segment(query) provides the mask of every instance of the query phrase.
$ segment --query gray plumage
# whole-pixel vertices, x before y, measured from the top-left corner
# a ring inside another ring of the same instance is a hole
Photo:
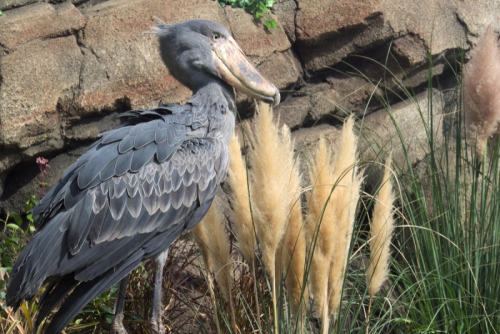
[[[46,280],[50,282],[40,301],[40,314],[36,322],[35,331],[43,319],[65,298],[64,308],[60,308],[47,328],[47,333],[59,333],[90,300],[120,280],[146,259],[166,253],[170,244],[185,230],[194,227],[207,212],[218,188],[226,176],[229,159],[227,146],[234,128],[236,111],[233,88],[220,78],[231,74],[220,74],[212,58],[218,43],[212,37],[216,34],[229,43],[235,43],[225,28],[211,21],[194,20],[169,26],[162,23],[157,27],[162,57],[171,73],[195,93],[185,105],[166,104],[146,111],[134,110],[122,114],[123,125],[103,134],[64,174],[34,209],[37,232],[20,255],[13,267],[7,293],[7,303],[17,308],[23,299],[31,299]],[[258,86],[254,86],[258,98],[279,100],[279,92],[271,85],[263,92]]]
[[[36,225],[40,230],[24,250],[12,272],[12,279],[9,285],[9,297],[15,294],[17,302],[33,296],[48,276],[58,276],[73,273],[75,280],[81,282],[91,281],[123,265],[133,265],[126,260],[134,255],[136,265],[169,247],[167,240],[174,239],[189,225],[196,225],[197,221],[192,221],[195,212],[211,202],[220,184],[225,178],[228,165],[228,151],[224,142],[211,136],[208,117],[193,127],[193,115],[198,112],[197,106],[187,102],[191,107],[179,114],[175,114],[175,108],[159,108],[145,112],[127,113],[125,125],[101,135],[101,139],[69,168],[65,176],[47,194],[35,209]],[[122,242],[137,235],[143,235],[133,248],[130,242]],[[206,133],[206,137],[193,137],[201,128]],[[155,238],[160,242],[147,245],[148,241]],[[156,112],[157,119],[151,120],[151,111]],[[60,248],[67,249],[61,257]],[[126,141],[132,144],[119,147]],[[22,280],[15,279],[22,276]]]

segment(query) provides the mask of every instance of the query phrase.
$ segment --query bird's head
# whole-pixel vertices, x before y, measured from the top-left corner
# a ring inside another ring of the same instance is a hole
[[[224,81],[241,92],[249,96],[275,105],[279,105],[280,95],[276,87],[263,77],[248,59],[226,28],[219,24],[208,20],[195,20],[187,21],[176,24],[166,24],[159,19],[152,32],[158,35],[160,43],[160,50],[162,58],[170,72],[176,79],[194,91],[196,91],[211,82],[219,80]]]

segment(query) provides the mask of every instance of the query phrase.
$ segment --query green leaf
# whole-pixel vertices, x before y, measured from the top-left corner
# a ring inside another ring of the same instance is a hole
[[[269,20],[268,20],[264,22],[264,24],[267,28],[271,29],[275,29],[277,28],[277,24],[275,20],[273,19]]]
[[[16,213],[10,213],[10,217],[11,215],[14,219],[17,225],[20,226],[22,225],[22,218]]]
[[[410,319],[404,318],[395,318],[391,321],[397,323],[405,323],[409,324],[414,322]]]
[[[16,244],[18,244],[19,238],[20,237],[12,237],[8,239],[10,241]]]
[[[261,4],[258,6],[258,10],[262,11],[263,12],[267,12],[271,11],[263,4]]]
[[[258,19],[265,17],[265,15],[259,12],[256,12],[255,14],[255,18]]]
[[[4,289],[6,286],[6,282],[4,280],[0,280],[0,289]]]
[[[6,225],[6,227],[16,231],[24,232],[23,231],[18,225],[11,223],[10,223]]]
[[[274,4],[276,1],[277,0],[266,0],[265,2],[267,7],[271,8]]]
[[[34,220],[32,214],[29,214],[25,217],[31,222],[35,221]]]
[[[246,8],[246,3],[244,1],[238,0],[240,1],[233,1],[230,3],[233,8]]]
[[[1,10],[0,12],[0,16],[1,16],[5,15]]]
[[[3,256],[1,260],[2,264],[8,264],[12,263],[12,258],[8,256]],[[7,266],[4,268],[8,268]]]
[[[105,306],[101,306],[101,309],[105,312],[109,314],[114,314],[113,310],[110,308]]]
[[[29,225],[29,227],[28,228],[30,233],[34,233],[36,229],[33,225]]]

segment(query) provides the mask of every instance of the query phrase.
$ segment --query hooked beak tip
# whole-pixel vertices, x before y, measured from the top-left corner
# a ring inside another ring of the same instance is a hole
[[[281,98],[279,90],[276,88],[275,87],[276,93],[274,97],[274,100],[273,107],[275,107],[279,105]]]

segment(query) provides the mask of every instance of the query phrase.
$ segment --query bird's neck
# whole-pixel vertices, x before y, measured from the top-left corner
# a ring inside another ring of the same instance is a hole
[[[199,95],[201,95],[205,97],[209,96],[213,98],[222,99],[227,100],[230,105],[234,105],[235,98],[234,91],[233,87],[227,83],[217,78],[211,78],[211,80],[206,80],[203,85],[196,86],[192,88],[193,93],[193,97]]]
[[[193,95],[188,102],[194,106],[193,111],[201,115],[206,114],[208,121],[208,136],[221,139],[228,144],[233,133],[235,124],[236,108],[234,89],[226,83],[221,81],[213,81],[195,90]]]

